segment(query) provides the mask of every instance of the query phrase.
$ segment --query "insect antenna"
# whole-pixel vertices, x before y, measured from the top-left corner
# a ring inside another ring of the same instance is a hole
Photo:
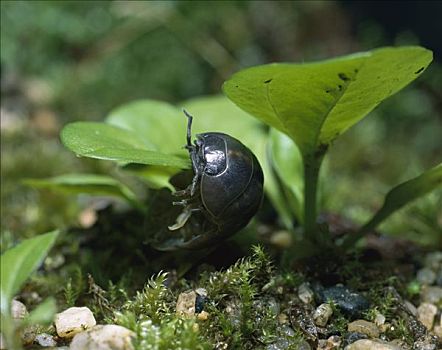
[[[191,141],[191,129],[193,118],[192,114],[191,116],[183,107],[183,111],[187,118],[188,118],[187,131],[187,146],[192,146]]]

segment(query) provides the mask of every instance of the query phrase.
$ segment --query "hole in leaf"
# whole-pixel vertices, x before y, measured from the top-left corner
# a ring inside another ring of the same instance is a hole
[[[350,80],[350,78],[344,73],[338,73],[338,76],[341,80],[346,81]]]
[[[267,84],[271,82],[272,80],[273,79],[269,79],[263,82],[266,84]]]
[[[417,74],[421,73],[424,69],[426,67],[422,67],[416,71],[415,74]]]

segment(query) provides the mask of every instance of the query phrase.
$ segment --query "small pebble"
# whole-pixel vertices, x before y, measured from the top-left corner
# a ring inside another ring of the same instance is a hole
[[[389,344],[400,348],[401,349],[409,349],[409,346],[404,340],[400,339],[393,339],[392,341],[388,342]]]
[[[314,298],[314,293],[311,289],[307,283],[302,283],[298,288],[298,296],[301,301],[305,304],[310,304],[313,302]]]
[[[431,330],[433,326],[434,320],[438,310],[436,306],[432,304],[428,303],[422,303],[417,309],[417,316],[420,322],[429,330]]]
[[[367,339],[367,335],[362,333],[354,332],[350,332],[345,335],[344,341],[344,345],[348,345],[353,343],[361,339]]]
[[[399,347],[388,343],[383,342],[380,340],[360,339],[344,348],[346,349],[344,350],[403,350]]]
[[[184,292],[179,295],[178,298],[176,305],[176,313],[181,316],[192,317],[195,315],[195,306],[197,295],[195,291],[191,290],[191,291]]]
[[[406,300],[405,299],[404,304],[407,309],[413,316],[417,316],[417,309],[410,301]]]
[[[356,332],[365,334],[372,338],[378,338],[380,333],[379,330],[374,323],[364,320],[360,319],[362,320],[357,320],[350,323],[349,323],[347,327],[349,332]]]
[[[320,339],[318,342],[318,344],[316,350],[326,350],[327,348],[327,340],[325,339]]]
[[[417,273],[416,278],[418,282],[424,285],[432,285],[436,280],[436,275],[434,271],[427,267],[420,269]]]
[[[284,325],[281,327],[280,328],[280,332],[284,335],[290,337],[294,337],[295,335],[295,331],[290,326]]]
[[[282,313],[277,316],[278,323],[279,322],[281,324],[285,324],[289,323],[289,318],[286,313]]]
[[[204,288],[199,288],[195,289],[195,292],[200,296],[207,298],[208,294],[206,289]]]
[[[323,339],[319,340],[317,350],[336,350],[340,348],[341,342],[342,342],[340,337],[335,335],[333,336],[332,336],[327,339]]]
[[[313,319],[316,325],[318,326],[325,327],[328,322],[330,318],[333,313],[333,310],[331,306],[327,303],[323,303],[317,307],[313,313]]]
[[[379,327],[385,324],[386,318],[384,315],[378,312],[377,311],[374,321],[375,325]]]
[[[45,333],[41,333],[36,336],[35,340],[40,346],[45,347],[53,347],[57,346],[57,343],[52,335]]]
[[[433,329],[433,333],[442,340],[442,326],[438,325],[435,325]]]
[[[421,301],[424,302],[431,303],[437,305],[441,303],[442,303],[442,287],[436,286],[426,286],[422,288],[421,293]]]
[[[369,301],[365,297],[358,293],[353,291],[346,287],[341,285],[336,285],[336,286],[324,289],[318,292],[321,302],[327,302],[331,301],[339,307],[343,313],[353,318],[360,317],[363,311],[367,310],[370,306]]]
[[[30,326],[26,326],[22,331],[21,329],[21,340],[24,346],[25,345],[29,345],[33,343],[38,332],[39,328],[37,325],[28,325]]]
[[[302,331],[304,339],[305,339],[311,342],[316,342],[318,335],[318,330],[316,325],[315,325],[310,311],[302,306],[295,305],[291,309],[290,320],[293,327],[298,330]]]
[[[132,342],[135,335],[135,333],[124,327],[116,325],[98,325],[88,330],[77,334],[76,334],[70,345],[70,350],[83,350],[87,349],[94,350],[130,350],[134,349]]]
[[[271,297],[263,297],[263,298],[256,300],[253,302],[253,306],[256,311],[265,312],[270,314],[274,316],[278,315],[280,311],[280,307],[279,303],[275,298]]]
[[[430,253],[425,257],[425,266],[435,271],[440,270],[442,267],[442,252],[438,251]]]
[[[57,333],[60,337],[64,338],[68,338],[72,337],[76,334],[83,331],[91,328],[96,325],[96,321],[90,309],[86,307],[72,307],[60,313],[55,315],[55,325]]]
[[[14,320],[21,320],[27,317],[29,313],[28,312],[26,306],[21,302],[13,299],[11,303],[11,315]],[[29,325],[20,330],[20,337],[23,345],[27,345],[32,344],[37,334],[38,327],[35,325]]]
[[[209,313],[203,310],[203,311],[198,314],[197,316],[198,320],[204,321],[208,319],[209,315]]]
[[[26,306],[21,302],[17,300],[13,299],[11,305],[11,314],[12,318],[17,320],[22,319],[24,319],[28,314],[28,312]]]
[[[294,345],[292,342],[291,346],[296,345],[296,349],[299,350],[310,350],[312,349],[308,342],[304,340],[300,340],[302,341],[297,341]]]
[[[275,246],[281,249],[286,249],[288,248],[292,245],[293,241],[293,236],[291,232],[283,230],[273,233],[270,237],[270,243]]]
[[[266,350],[284,350],[288,349],[290,345],[288,340],[284,338],[280,339],[278,339],[275,343],[269,344],[266,348]]]
[[[429,336],[426,336],[425,339],[420,339],[414,342],[412,349],[415,350],[440,350],[440,348],[438,348],[437,341],[437,340]]]

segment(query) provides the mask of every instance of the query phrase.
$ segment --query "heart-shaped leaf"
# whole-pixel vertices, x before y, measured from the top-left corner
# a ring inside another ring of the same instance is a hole
[[[13,248],[6,251],[0,258],[1,264],[1,313],[5,315],[10,315],[10,303],[13,297],[20,289],[24,282],[28,279],[32,272],[38,268],[57,238],[58,231],[54,231],[29,239],[25,240]]]
[[[93,195],[102,195],[118,197],[125,199],[132,205],[141,209],[142,205],[138,200],[135,194],[125,185],[116,179],[108,176],[91,174],[67,174],[45,179],[28,179],[23,182],[35,188],[47,188],[60,191],[64,193],[71,194],[87,193]]]
[[[314,63],[302,64],[272,64],[253,67],[234,74],[224,85],[224,91],[228,97],[243,109],[264,122],[285,133],[295,141],[305,158],[324,153],[331,142],[370,112],[381,102],[401,89],[421,74],[432,60],[432,52],[421,47],[402,47],[398,48],[386,48]]]
[[[106,123],[126,130],[137,136],[135,138],[142,141],[148,150],[155,150],[162,153],[169,154],[179,154],[187,158],[187,151],[184,150],[187,121],[182,110],[165,102],[150,100],[145,99],[128,103],[111,111],[105,121]],[[162,164],[153,164],[157,166]]]
[[[178,156],[174,154],[169,154],[161,150],[161,144],[157,145],[152,143],[148,134],[144,139],[136,132],[108,124],[103,123],[85,122],[75,122],[64,127],[61,133],[61,139],[64,145],[78,155],[88,157],[115,161],[122,164],[134,163],[173,167],[185,169],[191,166],[189,159],[183,156]],[[174,141],[165,139],[162,142],[166,144]],[[152,129],[152,133],[157,132]]]

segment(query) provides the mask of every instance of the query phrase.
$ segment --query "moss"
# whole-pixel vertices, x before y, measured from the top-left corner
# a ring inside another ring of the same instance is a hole
[[[391,322],[392,326],[388,328],[386,332],[386,336],[390,339],[400,339],[405,342],[409,345],[413,345],[413,340],[414,342],[413,336],[412,334],[407,326],[406,321],[402,318],[396,318]]]
[[[156,324],[160,323],[163,315],[169,313],[171,308],[170,303],[168,303],[166,298],[169,290],[165,287],[165,282],[167,278],[167,273],[160,272],[149,280],[141,292],[137,290],[135,297],[131,300],[127,301],[121,308],[126,312],[134,313],[138,317],[149,318],[152,322]]]
[[[287,338],[289,343],[294,343],[303,338],[295,334],[285,334],[283,329],[277,320],[281,302],[277,299],[276,290],[285,283],[292,283],[297,277],[286,274],[277,278],[275,269],[270,258],[259,245],[253,249],[252,256],[242,259],[226,270],[205,274],[201,279],[199,284],[205,286],[208,292],[210,303],[207,308],[211,316],[210,327],[205,328],[204,336],[211,340],[212,345],[220,342],[233,349],[254,349],[265,344],[269,344],[281,338]]]

